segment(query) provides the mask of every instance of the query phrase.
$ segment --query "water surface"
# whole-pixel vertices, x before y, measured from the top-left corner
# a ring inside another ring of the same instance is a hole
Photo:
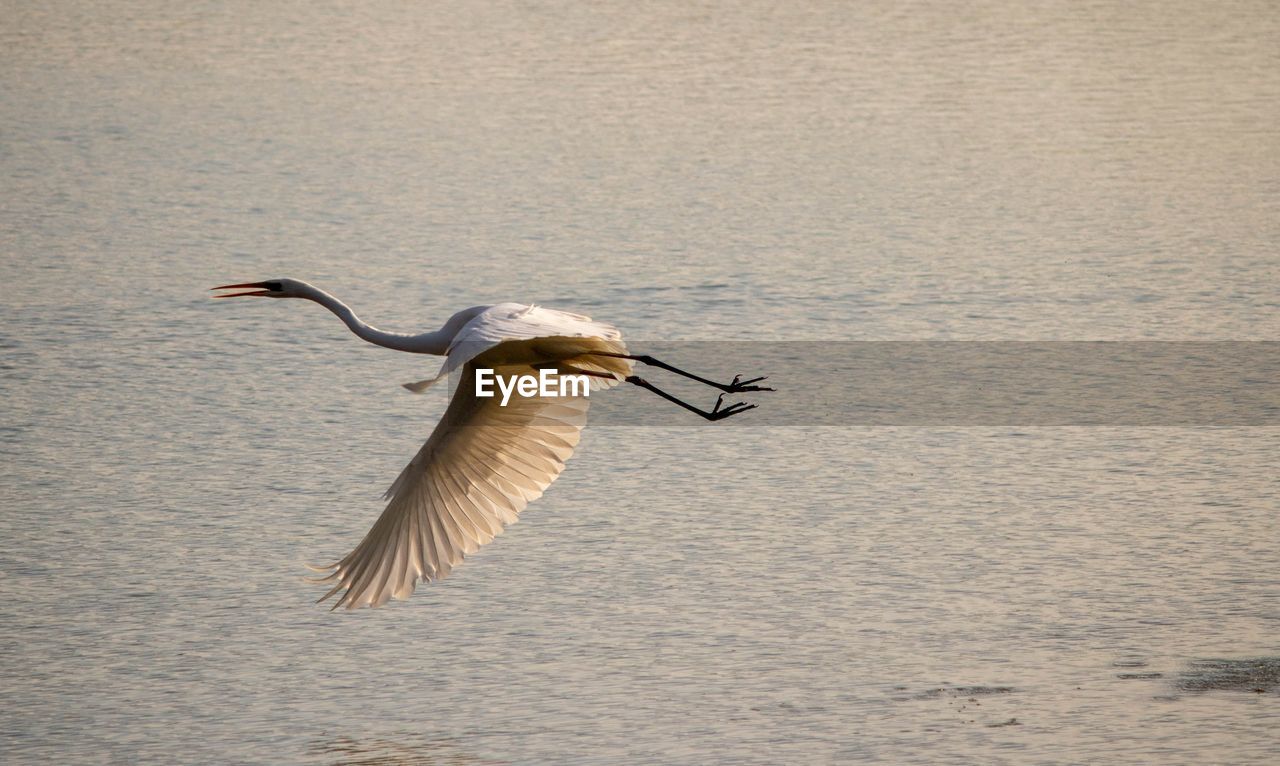
[[[1275,427],[812,427],[729,422],[718,428],[590,428],[564,476],[514,526],[445,581],[387,609],[337,615],[314,606],[302,563],[325,563],[352,547],[382,507],[377,497],[425,437],[445,401],[397,388],[433,372],[435,363],[362,345],[315,305],[208,301],[205,287],[288,275],[321,284],[388,329],[431,329],[459,307],[514,299],[573,309],[615,322],[632,338],[662,340],[1277,340],[1280,17],[1272,3],[987,3],[932,7],[882,3],[436,4],[12,3],[0,28],[0,260],[7,320],[0,332],[0,574],[0,676],[11,701],[0,715],[0,754],[11,763],[793,763],[1260,762],[1276,756],[1276,687],[1187,683],[1206,667],[1274,667],[1280,600]]]

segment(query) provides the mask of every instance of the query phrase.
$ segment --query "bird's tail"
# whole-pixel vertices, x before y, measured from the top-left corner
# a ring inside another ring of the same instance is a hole
[[[434,377],[415,382],[402,384],[404,388],[416,394],[420,394],[425,392],[429,388],[445,377],[447,377],[442,373]]]

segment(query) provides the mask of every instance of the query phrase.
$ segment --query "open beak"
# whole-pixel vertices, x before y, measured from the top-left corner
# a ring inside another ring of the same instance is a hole
[[[263,296],[271,294],[270,290],[266,289],[266,282],[256,282],[254,283],[246,283],[225,285],[212,288],[212,290],[221,290],[251,288],[262,288],[249,291],[216,295],[211,297],[218,298],[240,297],[247,296]]]

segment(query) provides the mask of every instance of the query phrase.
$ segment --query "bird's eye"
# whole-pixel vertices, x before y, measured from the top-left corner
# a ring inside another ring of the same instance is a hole
[[[282,292],[282,283],[277,281],[269,281],[264,283],[265,288],[271,291],[276,292]]]

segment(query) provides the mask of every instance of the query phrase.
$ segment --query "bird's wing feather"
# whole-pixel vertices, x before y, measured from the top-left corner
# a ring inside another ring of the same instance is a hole
[[[388,491],[389,504],[363,540],[353,551],[329,568],[332,572],[321,580],[335,583],[322,601],[345,589],[334,607],[382,606],[389,598],[406,599],[419,582],[441,580],[468,555],[493,539],[556,479],[579,441],[589,405],[587,397],[512,397],[504,407],[499,397],[479,398],[474,395],[475,365],[468,364],[446,411],[431,436]],[[512,367],[499,374],[530,374],[533,368]]]
[[[607,340],[621,339],[621,332],[611,324],[596,321],[586,316],[538,306],[513,303],[504,303],[491,306],[470,320],[455,336],[454,346],[467,342],[486,342],[497,343],[506,340],[556,336],[575,337],[597,337]]]
[[[503,303],[488,307],[460,328],[449,347],[446,360],[437,375],[422,381],[404,384],[411,392],[420,393],[457,370],[476,357],[506,341],[557,337],[580,338],[595,338],[616,343],[623,354],[627,350],[621,343],[621,333],[614,325],[593,320],[586,316],[537,306],[514,303]]]

